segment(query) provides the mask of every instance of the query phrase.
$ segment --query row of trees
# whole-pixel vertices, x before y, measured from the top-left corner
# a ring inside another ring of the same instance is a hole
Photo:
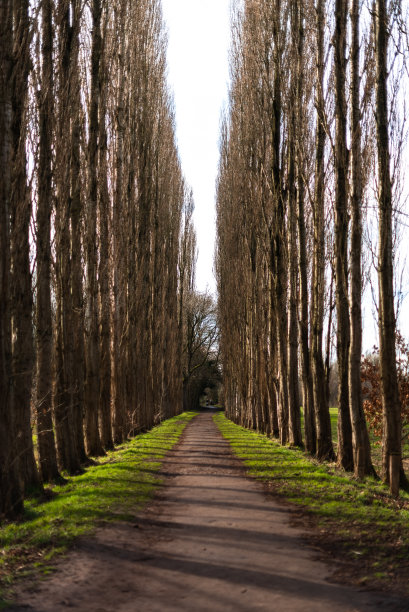
[[[159,0],[89,0],[0,0],[0,517],[12,517],[21,513],[24,493],[60,477],[61,471],[76,474],[89,456],[98,456],[126,438],[183,409],[183,337],[186,327],[185,303],[193,287],[195,241],[192,223],[192,198],[184,183],[175,142],[173,109],[166,82],[166,43]],[[38,442],[34,449],[32,433],[33,413]]]
[[[393,211],[398,209],[392,162],[401,150],[393,148],[393,134],[404,134],[398,120],[403,113],[397,85],[404,72],[407,47],[401,2],[345,0],[247,0],[235,11],[231,60],[231,86],[229,111],[222,128],[218,196],[218,246],[216,254],[225,399],[228,414],[234,421],[279,437],[282,444],[303,446],[320,460],[334,460],[328,400],[332,328],[335,324],[338,371],[338,464],[360,476],[374,473],[363,406],[360,373],[362,345],[363,223],[371,206],[376,209],[378,228],[379,330],[383,412],[383,476],[395,495],[406,481],[402,467],[400,407],[396,372],[393,273]],[[301,435],[300,405],[304,408],[305,440]],[[299,396],[299,371],[302,379],[302,402]]]

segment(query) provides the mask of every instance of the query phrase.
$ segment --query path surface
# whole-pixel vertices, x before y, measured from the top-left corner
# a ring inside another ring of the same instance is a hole
[[[137,516],[135,524],[122,524],[101,529],[95,537],[80,542],[76,549],[58,563],[58,570],[53,576],[35,587],[19,593],[17,610],[56,612],[69,609],[91,612],[250,612],[254,611],[307,612],[409,611],[409,605],[394,603],[385,596],[332,584],[325,580],[332,572],[322,563],[314,560],[314,554],[301,539],[301,531],[289,526],[289,513],[284,507],[265,497],[261,485],[245,476],[241,463],[231,455],[230,447],[222,438],[208,413],[203,413],[188,426],[178,447],[169,454],[163,466],[166,482],[159,495],[145,512]]]

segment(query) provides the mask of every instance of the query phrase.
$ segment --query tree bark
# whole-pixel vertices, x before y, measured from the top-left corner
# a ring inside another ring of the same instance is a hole
[[[12,124],[12,144],[13,150],[11,196],[11,227],[12,339],[13,396],[16,427],[17,454],[19,461],[19,469],[25,491],[40,487],[40,481],[34,454],[31,424],[31,394],[34,359],[34,348],[32,318],[33,304],[30,263],[30,242],[29,237],[31,213],[31,196],[27,183],[26,135],[27,129],[26,109],[28,92],[28,78],[30,67],[30,44],[29,5],[27,0],[22,0],[18,3],[14,3],[14,28],[12,98],[13,115]]]
[[[298,30],[297,69],[298,75],[296,99],[297,103],[297,115],[296,119],[297,131],[297,187],[298,223],[299,279],[299,303],[298,307],[299,327],[299,336],[302,371],[305,447],[310,454],[314,455],[316,451],[316,430],[314,410],[313,381],[311,367],[311,356],[309,342],[308,307],[309,301],[308,278],[305,215],[305,190],[303,172],[304,158],[302,149],[303,135],[302,129],[304,116],[303,111],[304,69],[303,59],[304,55],[304,16],[303,3],[300,3],[299,8]]]
[[[112,435],[111,408],[111,346],[110,307],[110,271],[109,248],[110,224],[110,204],[108,184],[107,142],[106,123],[106,106],[107,88],[105,35],[102,42],[100,72],[100,107],[99,130],[99,223],[100,249],[99,272],[100,344],[100,419],[101,443],[105,450],[112,450],[114,446]]]
[[[58,7],[59,47],[58,128],[56,145],[57,189],[55,227],[56,257],[56,322],[54,414],[55,418],[58,462],[60,469],[65,470],[72,474],[78,473],[81,469],[76,439],[76,430],[73,409],[73,384],[72,315],[73,307],[71,285],[72,266],[71,253],[71,238],[72,234],[70,225],[71,147],[72,130],[70,105],[73,88],[71,55],[73,38],[73,29],[70,16],[71,9],[69,0],[61,0]]]
[[[39,152],[37,222],[37,289],[36,320],[37,375],[36,386],[36,415],[40,474],[44,483],[59,479],[52,415],[52,358],[53,348],[52,325],[51,292],[51,231],[52,193],[52,119],[54,115],[53,92],[53,70],[52,51],[53,37],[51,0],[43,0],[42,9],[42,44],[41,48],[42,60],[41,86],[39,106]]]
[[[124,78],[125,70],[125,20],[126,4],[125,0],[121,0],[116,17],[118,25],[120,43],[120,50],[118,72],[118,95],[116,113],[116,127],[117,139],[115,155],[115,190],[113,210],[113,301],[114,305],[113,322],[113,335],[112,359],[113,371],[112,375],[113,401],[113,437],[116,444],[122,443],[126,436],[126,430],[125,387],[126,383],[125,352],[125,297],[126,293],[124,239],[124,212],[125,214],[123,181],[124,167],[125,104],[124,95],[125,82]]]
[[[12,2],[8,0],[0,0],[0,165],[1,169],[0,176],[0,517],[11,519],[17,517],[23,510],[23,499],[17,464],[15,429],[12,407],[11,365],[11,324],[10,301],[10,201],[12,154],[12,136],[11,132],[12,116],[12,104],[9,85],[13,67],[12,62],[13,45],[12,32]]]
[[[351,277],[350,298],[350,336],[351,340],[349,354],[349,405],[351,418],[354,468],[354,473],[357,478],[375,474],[371,459],[371,452],[368,432],[363,407],[361,376],[362,333],[362,313],[361,309],[362,277],[361,263],[362,253],[362,198],[363,194],[362,181],[360,98],[360,16],[359,0],[351,0],[351,149],[351,180],[352,184],[351,205],[352,220],[351,225],[350,270]]]
[[[297,100],[298,68],[299,6],[299,1],[295,0],[291,6],[291,48],[292,54],[289,101],[288,152],[288,234],[289,270],[289,293],[288,334],[288,387],[289,409],[289,443],[294,446],[303,446],[301,431],[301,422],[299,388],[298,345],[299,341],[298,334],[297,303],[298,277],[297,228],[297,196],[296,173],[296,124],[297,120],[296,109]]]
[[[313,293],[312,308],[312,362],[314,405],[316,421],[317,437],[317,459],[334,461],[335,455],[332,442],[331,425],[325,390],[325,373],[322,350],[324,309],[325,271],[324,209],[324,158],[326,134],[325,129],[324,72],[324,44],[325,0],[317,0],[316,11],[317,43],[317,67],[316,104],[317,112],[315,189],[313,219],[314,229]]]
[[[92,27],[91,78],[90,107],[89,112],[88,169],[88,195],[86,221],[86,306],[85,329],[85,353],[86,367],[85,390],[85,419],[86,447],[89,455],[98,456],[103,454],[99,431],[100,365],[99,341],[97,262],[97,221],[98,187],[99,104],[100,100],[99,89],[100,65],[102,41],[101,36],[101,0],[92,0]]]
[[[388,30],[388,17],[386,0],[376,0],[376,115],[377,137],[378,171],[379,250],[378,257],[379,309],[379,330],[380,352],[381,386],[383,413],[383,480],[390,485],[391,493],[396,496],[399,494],[399,486],[406,480],[402,469],[401,432],[401,409],[398,386],[396,362],[396,326],[394,306],[392,234],[392,189],[390,173],[390,159],[388,117],[388,101],[387,82],[388,78],[387,63],[389,35]]]
[[[85,464],[87,460],[84,439],[84,371],[85,367],[84,344],[84,308],[83,285],[82,252],[82,227],[83,207],[81,177],[81,95],[79,63],[81,4],[79,0],[72,0],[73,28],[71,62],[72,93],[70,103],[71,125],[71,196],[70,211],[71,233],[71,285],[72,305],[71,322],[73,331],[69,346],[71,351],[70,359],[72,364],[72,405],[75,439],[80,462]]]
[[[338,464],[348,471],[353,471],[352,434],[349,405],[348,376],[348,359],[350,339],[348,292],[348,228],[349,224],[348,213],[348,153],[346,139],[347,109],[345,93],[345,88],[347,63],[346,56],[347,0],[336,0],[335,9],[335,27],[334,44],[335,66],[335,117],[336,121],[335,150],[335,179],[336,183],[335,204],[335,242],[336,276],[337,336],[338,382]]]

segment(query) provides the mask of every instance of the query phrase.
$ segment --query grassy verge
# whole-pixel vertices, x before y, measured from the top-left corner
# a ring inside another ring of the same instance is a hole
[[[332,464],[321,464],[308,457],[301,451],[279,446],[277,442],[257,433],[243,429],[225,418],[224,414],[216,414],[214,419],[221,432],[231,445],[234,453],[245,462],[249,474],[264,482],[267,490],[299,507],[301,511],[303,524],[308,526],[312,541],[322,550],[327,552],[340,563],[337,571],[339,579],[361,585],[370,585],[379,588],[395,588],[409,594],[409,496],[404,492],[399,500],[392,499],[387,488],[370,477],[363,482],[359,482]]]
[[[150,499],[161,481],[158,472],[165,454],[175,445],[187,424],[197,413],[189,412],[170,419],[146,434],[141,435],[100,459],[82,475],[69,478],[66,485],[52,487],[49,501],[30,499],[25,502],[25,515],[20,522],[6,524],[0,527],[0,609],[6,605],[2,598],[15,580],[36,570],[43,574],[51,573],[50,561],[55,554],[62,552],[79,536],[90,533],[98,526],[105,522],[127,520]]]

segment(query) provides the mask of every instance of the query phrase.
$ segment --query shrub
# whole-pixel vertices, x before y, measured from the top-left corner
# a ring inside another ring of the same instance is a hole
[[[361,368],[361,376],[364,396],[363,407],[368,424],[371,430],[377,437],[382,438],[383,418],[380,369],[379,348],[374,346],[372,353],[364,357]],[[399,390],[401,404],[402,422],[402,439],[408,441],[409,439],[409,345],[398,331],[396,336],[397,358],[397,370]]]

